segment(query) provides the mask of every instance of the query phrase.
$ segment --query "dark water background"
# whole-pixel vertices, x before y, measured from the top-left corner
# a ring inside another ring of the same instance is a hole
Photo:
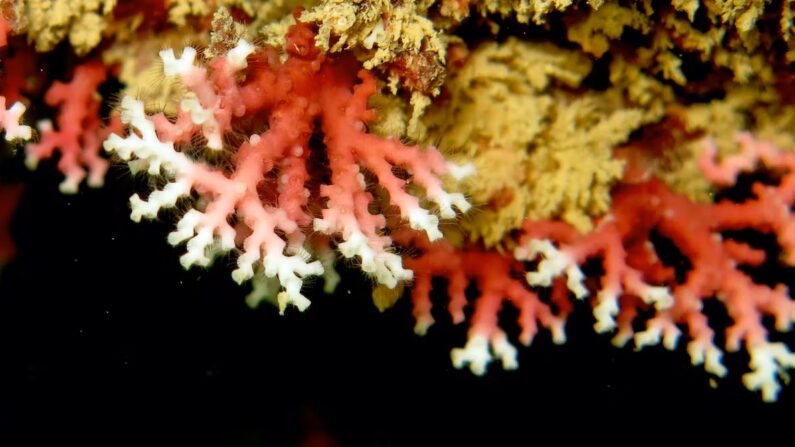
[[[749,357],[741,352],[724,358],[731,372],[714,390],[702,369],[691,366],[683,344],[673,353],[655,347],[639,352],[611,347],[609,337],[593,334],[590,310],[581,305],[567,327],[569,343],[558,347],[542,332],[530,348],[520,348],[520,370],[505,373],[496,364],[484,378],[451,367],[448,351],[465,343],[466,327],[452,325],[445,313],[443,295],[437,295],[437,323],[425,337],[415,336],[408,297],[381,315],[370,301],[369,282],[354,270],[341,269],[344,279],[334,296],[323,296],[319,283],[307,291],[314,304],[303,314],[292,310],[280,317],[272,306],[251,311],[243,301],[248,290],[232,282],[228,259],[210,269],[182,270],[177,259],[183,248],[171,248],[164,240],[173,222],[135,224],[129,220],[127,200],[133,191],[146,192],[146,183],[131,178],[115,167],[109,174],[107,188],[66,196],[59,194],[54,166],[45,162],[39,171],[18,176],[28,184],[11,229],[18,245],[18,258],[0,276],[0,427],[1,445],[146,445],[168,443],[175,445],[310,446],[335,445],[403,446],[432,445],[534,445],[549,434],[563,441],[580,434],[604,441],[680,437],[685,429],[730,437],[743,430],[771,436],[794,423],[795,387],[784,388],[776,404],[767,404],[740,384]]]

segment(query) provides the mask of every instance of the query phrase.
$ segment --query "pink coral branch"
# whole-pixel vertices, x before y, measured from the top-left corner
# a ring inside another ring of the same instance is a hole
[[[174,207],[179,199],[198,192],[204,203],[185,213],[168,239],[172,244],[187,243],[187,252],[182,257],[183,266],[208,265],[217,251],[241,250],[233,277],[240,283],[258,274],[277,281],[283,289],[277,298],[282,309],[289,303],[305,309],[309,301],[300,293],[304,278],[324,272],[320,262],[311,260],[312,245],[306,247],[307,233],[313,230],[338,239],[337,249],[347,258],[359,260],[363,270],[390,288],[411,277],[385,232],[386,218],[378,210],[394,205],[411,226],[424,230],[430,237],[439,237],[438,218],[406,191],[406,180],[392,173],[395,167],[408,171],[407,177],[424,189],[429,200],[439,208],[442,217],[453,217],[453,206],[465,211],[468,205],[461,195],[444,192],[439,177],[451,170],[436,149],[412,147],[368,134],[366,124],[376,116],[367,106],[367,100],[377,89],[371,73],[360,70],[360,64],[348,56],[335,59],[322,54],[314,47],[314,33],[309,26],[299,23],[288,31],[287,57],[283,62],[272,48],[258,51],[242,38],[227,54],[217,56],[205,64],[197,64],[195,49],[185,48],[178,59],[172,49],[160,52],[165,74],[178,76],[189,92],[179,103],[176,116],[146,115],[143,104],[128,97],[122,100],[122,119],[132,130],[125,138],[114,134],[103,145],[136,168],[152,175],[165,174],[170,182],[144,199],[136,195],[131,199],[133,219],[155,218],[160,209]],[[184,149],[195,140],[204,140],[206,149],[230,151],[229,167],[213,165],[191,157]],[[389,194],[388,203],[375,206],[374,188],[383,187]],[[328,184],[309,174],[327,168]],[[310,139],[315,132],[322,132],[324,145],[317,147]],[[312,165],[324,157],[328,160],[328,167]],[[309,211],[320,208],[317,218]],[[319,191],[321,197],[312,197],[312,191]],[[371,173],[377,182],[368,183]]]
[[[616,331],[614,343],[621,346],[631,339],[639,347],[661,343],[673,350],[684,326],[690,339],[688,351],[694,364],[703,364],[708,372],[722,377],[726,372],[708,315],[703,312],[704,301],[715,297],[726,309],[733,322],[726,330],[726,348],[733,352],[743,347],[751,354],[751,371],[744,376],[745,385],[752,390],[760,390],[765,401],[775,400],[787,369],[795,368],[795,356],[784,343],[771,342],[763,318],[773,316],[776,331],[788,331],[795,320],[795,304],[784,285],[769,286],[756,283],[738,266],[758,266],[766,262],[767,253],[740,241],[725,240],[722,231],[748,229],[775,234],[784,251],[783,262],[792,266],[793,218],[790,209],[795,199],[795,154],[782,152],[745,134],[738,136],[743,152],[716,164],[713,147],[709,145],[700,163],[708,178],[720,185],[734,185],[739,174],[763,167],[781,177],[777,185],[753,184],[753,196],[741,203],[722,201],[715,204],[699,204],[673,192],[659,180],[620,186],[613,192],[611,213],[599,221],[592,232],[582,235],[569,225],[558,221],[525,222],[512,257],[470,248],[457,250],[443,242],[431,244],[416,237],[401,237],[400,242],[420,247],[422,254],[405,262],[414,270],[418,285],[413,292],[418,332],[423,332],[433,321],[430,315],[430,278],[436,276],[450,278],[451,311],[455,322],[463,320],[464,286],[473,279],[482,292],[475,302],[467,346],[453,351],[455,366],[467,365],[480,375],[495,355],[507,368],[515,367],[515,351],[498,325],[497,317],[505,301],[520,309],[521,342],[529,344],[537,322],[551,329],[555,339],[563,340],[562,325],[571,309],[567,291],[579,299],[591,298],[597,332]],[[690,265],[680,282],[673,269],[663,263],[652,240],[655,236],[669,240]],[[604,272],[597,288],[587,284],[580,268],[588,259],[601,259]],[[536,287],[552,287],[551,299],[558,310],[557,316],[533,291]],[[636,333],[634,326],[642,311],[653,309],[653,316],[646,321],[646,329]],[[518,261],[531,264],[524,286],[514,279],[521,267]]]
[[[778,330],[785,330],[795,317],[795,306],[782,285],[772,288],[754,283],[737,265],[748,261],[757,266],[761,261],[759,252],[739,248],[739,244],[725,244],[719,231],[740,228],[739,222],[745,222],[744,228],[771,229],[764,217],[772,218],[769,213],[748,215],[746,210],[742,216],[728,212],[735,205],[723,202],[713,205],[698,204],[672,192],[660,182],[654,180],[642,184],[624,186],[614,193],[611,215],[602,221],[593,233],[572,239],[559,241],[553,255],[546,252],[537,272],[528,273],[528,281],[533,285],[544,285],[538,279],[546,273],[554,277],[561,274],[561,269],[550,269],[546,264],[554,264],[556,255],[571,260],[572,265],[581,263],[583,257],[599,256],[603,258],[605,272],[594,310],[598,330],[608,330],[618,324],[618,331],[614,341],[620,345],[633,337],[639,347],[664,341],[665,346],[673,349],[680,334],[677,325],[685,325],[691,340],[688,348],[694,364],[704,364],[707,371],[722,376],[726,372],[721,362],[721,353],[714,343],[714,333],[703,310],[703,300],[713,297],[721,301],[734,321],[727,331],[727,349],[734,351],[744,345],[752,355],[752,372],[746,375],[746,385],[752,389],[761,389],[766,400],[774,400],[779,388],[777,378],[778,372],[795,366],[795,357],[784,349],[783,345],[769,342],[762,318],[768,314],[776,317]],[[640,309],[651,303],[642,291],[657,290],[652,296],[662,297],[664,290],[646,283],[661,271],[661,261],[654,255],[645,259],[652,260],[632,266],[619,257],[624,247],[643,243],[646,250],[655,250],[650,242],[652,231],[670,240],[689,261],[691,266],[682,282],[676,282],[667,274],[672,300],[656,301],[656,314],[649,320],[645,331],[634,333],[633,322]],[[533,223],[527,223],[517,254],[521,259],[526,251],[550,237],[535,231]],[[605,292],[614,297],[606,313],[600,310]],[[614,247],[604,250],[594,250],[593,240],[602,240],[605,247]],[[621,274],[623,287],[615,288],[615,278]],[[741,206],[749,207],[753,199]]]
[[[477,250],[458,250],[442,240],[431,243],[426,236],[406,230],[395,235],[395,239],[401,244],[414,246],[422,251],[419,256],[406,259],[406,265],[414,271],[416,281],[412,293],[416,323],[415,332],[423,335],[434,322],[431,312],[431,278],[436,277],[446,277],[450,279],[448,294],[450,301],[448,308],[455,324],[464,321],[464,308],[467,302],[464,292],[470,281],[474,282],[480,291],[480,296],[476,298],[466,346],[453,350],[451,354],[454,365],[459,368],[468,366],[472,372],[479,375],[485,373],[487,366],[496,357],[506,369],[517,368],[516,351],[498,325],[498,315],[506,301],[519,311],[518,323],[521,329],[520,342],[529,346],[538,330],[538,324],[550,330],[555,341],[561,343],[566,339],[563,329],[565,319],[570,309],[563,306],[556,315],[548,303],[543,302],[535,292],[526,288],[522,282],[514,277],[522,272],[522,264],[507,254]]]
[[[763,166],[782,175],[779,185],[753,184],[754,196],[741,203],[722,201],[713,205],[698,204],[672,192],[659,181],[621,187],[614,194],[611,215],[603,220],[593,233],[577,238],[557,239],[557,252],[579,264],[583,255],[592,256],[598,253],[588,248],[589,240],[600,239],[612,247],[613,256],[603,252],[605,273],[600,294],[611,288],[604,278],[616,277],[616,269],[631,273],[632,281],[624,281],[619,308],[611,306],[610,317],[617,315],[618,331],[615,341],[621,345],[633,336],[638,346],[659,343],[662,336],[666,347],[673,348],[679,335],[678,324],[687,327],[691,342],[688,349],[695,364],[703,363],[708,371],[718,375],[725,374],[720,351],[714,344],[714,331],[710,328],[708,318],[702,311],[704,300],[715,296],[724,305],[734,322],[726,331],[726,346],[731,352],[744,347],[752,354],[751,372],[744,377],[747,388],[761,390],[765,400],[774,400],[779,389],[778,375],[795,366],[795,357],[783,344],[768,342],[768,332],[762,322],[764,316],[775,316],[777,330],[787,331],[795,318],[795,304],[782,284],[772,287],[755,283],[738,265],[759,265],[765,261],[766,253],[735,241],[724,241],[721,231],[747,229],[775,234],[784,252],[783,262],[792,266],[793,219],[790,209],[794,197],[792,185],[795,180],[795,158],[767,144],[758,142],[745,133],[738,137],[743,151],[719,164],[714,162],[714,147],[709,142],[700,164],[708,178],[718,185],[734,185],[740,172],[749,172]],[[683,281],[677,283],[654,253],[640,257],[638,248],[632,248],[634,265],[625,264],[618,258],[622,247],[641,247],[650,253],[655,247],[650,243],[652,231],[670,240],[691,265]],[[643,290],[645,282],[656,278],[668,281],[673,301],[657,308],[655,316],[649,320],[645,331],[635,334],[631,324],[646,299],[628,285],[635,283]],[[518,255],[541,240],[555,240],[555,235],[538,233],[533,223],[527,223]],[[530,284],[540,285],[537,273],[528,273]],[[596,305],[597,327],[601,316]],[[551,272],[552,276],[561,274],[559,269]],[[545,260],[538,267],[544,271]]]
[[[8,42],[8,34],[10,34],[11,28],[5,18],[0,14],[0,47],[5,47]]]
[[[109,163],[99,155],[102,141],[112,132],[117,132],[122,128],[119,119],[114,117],[109,126],[105,127],[98,115],[101,99],[96,92],[98,87],[106,78],[106,69],[100,62],[90,62],[76,67],[72,80],[68,83],[56,82],[46,91],[45,102],[52,107],[59,107],[56,130],[50,121],[39,122],[40,142],[28,144],[26,148],[26,164],[33,170],[41,160],[51,158],[56,150],[61,154],[57,167],[66,177],[60,185],[61,192],[75,193],[83,179],[87,176],[89,185],[95,187],[102,186]]]

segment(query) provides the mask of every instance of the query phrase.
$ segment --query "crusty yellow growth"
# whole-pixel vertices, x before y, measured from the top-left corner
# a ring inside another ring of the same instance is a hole
[[[126,86],[117,96],[121,98],[127,95],[144,100],[148,113],[164,112],[168,114],[176,113],[175,106],[178,102],[176,98],[183,94],[182,88],[176,77],[166,78],[163,74],[162,61],[159,56],[159,51],[165,48],[183,48],[187,46],[203,47],[207,43],[201,39],[207,35],[193,35],[180,30],[172,30],[165,32],[137,34],[134,39],[124,40],[117,40],[102,54],[104,64],[109,65],[119,65],[118,80]]]
[[[703,176],[698,166],[698,158],[704,148],[701,136],[708,136],[715,139],[720,154],[723,155],[737,151],[734,136],[739,129],[748,129],[748,123],[745,111],[755,103],[749,89],[733,92],[724,100],[716,100],[703,104],[696,104],[676,111],[683,127],[682,131],[695,136],[694,138],[683,138],[666,151],[660,165],[653,167],[653,172],[680,193],[684,194],[697,201],[705,202],[710,200],[710,184]]]
[[[404,71],[423,70],[417,76],[427,76],[427,88],[416,88],[431,93],[437,88],[442,78],[446,44],[431,20],[426,17],[428,7],[434,1],[394,0],[324,0],[317,6],[304,12],[301,16],[302,21],[317,23],[319,30],[315,40],[320,49],[335,52],[351,49],[360,55],[365,67],[370,69],[392,63],[400,65],[400,69],[390,72],[390,80],[394,90],[402,80]]]
[[[384,137],[392,136],[401,138],[407,136],[408,120],[409,122],[407,107],[404,100],[400,96],[385,94],[376,94],[370,97],[368,104],[372,109],[377,111],[377,119],[372,123],[368,125],[369,131]]]
[[[423,11],[417,9],[418,5],[412,1],[368,0],[325,0],[319,5],[301,14],[301,20],[318,23],[319,31],[315,41],[321,49],[337,52],[345,49],[361,47],[372,51],[371,57],[364,62],[366,68],[371,68],[393,59],[396,52],[404,51],[418,51],[425,49],[438,53],[440,57],[444,57],[444,47],[438,40],[431,21],[422,15]]]
[[[709,67],[728,70],[736,82],[749,82],[756,77],[769,76],[769,63],[758,50],[771,42],[763,42],[756,27],[767,2],[762,0],[711,1],[679,0],[653,11],[649,2],[630,3],[628,7],[616,2],[608,3],[591,12],[584,11],[572,13],[566,17],[567,37],[580,45],[583,50],[597,57],[601,57],[615,44],[622,47],[627,46],[617,42],[627,28],[634,30],[648,39],[648,45],[635,48],[637,55],[634,63],[649,72],[680,85],[685,85],[690,81],[683,70],[682,54],[694,54]],[[789,40],[791,17],[791,0],[787,0],[782,8],[780,23],[782,36]],[[710,26],[703,30],[694,25],[695,16],[701,10]]]
[[[26,33],[30,41],[34,43],[37,51],[50,51],[62,40],[67,39],[78,55],[83,55],[97,46],[104,36],[115,40],[121,36],[123,40],[129,37],[130,31],[113,20],[113,9],[119,0],[19,0],[15,2],[9,2],[10,13],[16,17],[15,32]],[[168,10],[170,23],[179,27],[191,34],[208,31],[210,20],[215,11],[222,7],[235,8],[255,20],[260,13],[268,22],[288,15],[295,7],[312,1],[287,0],[165,0],[165,6]],[[192,18],[205,23],[208,27],[190,27]],[[123,25],[129,25],[131,21],[125,20]],[[263,22],[254,20],[261,27]]]
[[[375,286],[372,292],[372,299],[377,309],[382,312],[392,307],[403,294],[405,286],[404,283],[400,283],[394,288],[389,288],[381,284]]]
[[[425,121],[431,135],[437,139],[439,148],[453,150],[466,156],[473,157],[486,148],[524,149],[541,131],[544,119],[554,100],[550,95],[541,94],[553,83],[574,89],[591,70],[590,60],[576,52],[562,49],[550,44],[532,44],[509,38],[504,44],[489,43],[482,46],[471,54],[466,64],[445,86],[451,98],[430,111]]]
[[[570,8],[574,8],[578,2],[573,0],[474,0],[472,2],[482,14],[489,14],[498,13],[503,16],[510,17],[515,17],[520,23],[528,23],[531,19],[536,23],[543,23],[551,12],[564,11]],[[594,9],[598,9],[604,2],[604,0],[589,0],[585,3]]]
[[[169,12],[169,21],[178,26],[183,26],[187,23],[188,17],[195,16],[203,17],[209,15],[211,11],[209,3],[202,0],[167,0],[166,5]]]
[[[795,149],[795,106],[788,105],[783,107],[771,108],[760,107],[754,110],[753,118],[755,122],[754,131],[762,141],[772,141],[777,147],[789,149],[790,150]]]
[[[320,0],[266,0],[255,3],[255,21],[260,26],[271,22],[279,20],[286,16],[291,16],[294,11],[300,7],[306,9],[311,8],[318,4]]]
[[[591,217],[605,213],[609,207],[609,188],[622,174],[623,162],[612,157],[612,149],[643,123],[645,115],[640,109],[624,108],[608,94],[576,90],[591,69],[591,61],[580,52],[560,48],[548,43],[539,44],[510,39],[503,44],[489,43],[474,51],[465,66],[444,85],[450,99],[432,107],[425,119],[428,142],[435,142],[454,159],[474,162],[480,174],[464,181],[463,188],[477,208],[463,224],[472,239],[480,239],[489,246],[500,243],[508,231],[518,228],[524,218],[562,218],[584,231],[591,227]]]
[[[623,175],[623,161],[613,157],[613,149],[628,139],[630,133],[643,124],[643,112],[636,109],[628,109],[609,111],[601,104],[598,95],[586,95],[581,98],[557,107],[557,113],[542,135],[543,139],[531,153],[528,176],[528,217],[535,219],[555,217],[560,217],[582,231],[591,230],[591,217],[602,215],[610,209],[610,186]]]
[[[393,137],[406,138],[412,141],[420,141],[425,133],[425,128],[420,118],[431,103],[430,98],[418,92],[414,92],[407,103],[401,96],[387,93],[373,95],[369,101],[369,106],[377,112],[377,119],[368,126],[370,131],[384,137]]]
[[[795,110],[788,104],[793,102],[793,89],[781,87],[792,83],[787,64],[795,60],[795,40],[791,31],[794,1],[773,2],[762,0],[677,0],[669,3],[657,2],[653,11],[651,2],[608,2],[595,11],[573,11],[564,17],[568,39],[594,57],[610,56],[610,87],[607,93],[647,111],[645,121],[664,121],[670,128],[658,127],[657,132],[669,132],[666,146],[653,149],[663,151],[650,159],[649,172],[661,177],[676,190],[698,200],[710,200],[709,186],[700,173],[695,160],[703,149],[702,136],[715,136],[721,156],[732,153],[738,148],[732,136],[739,130],[750,130],[785,147],[791,147]],[[634,141],[634,147],[643,147],[644,141]],[[629,29],[633,30],[632,39],[626,36]]]
[[[178,26],[185,26],[190,18],[205,18],[211,16],[219,7],[238,8],[252,18],[255,13],[255,5],[260,2],[256,0],[166,0],[165,4],[169,13],[169,21]]]
[[[204,58],[209,60],[219,55],[223,55],[236,46],[240,39],[246,37],[246,27],[242,24],[235,22],[227,8],[222,6],[217,9],[213,15],[213,19],[211,23],[211,31],[208,44],[203,53]]]
[[[182,18],[186,20],[194,14],[203,14],[207,11],[211,11],[212,20],[200,27],[189,27],[170,28],[156,32],[139,30],[142,18],[139,14],[123,22],[113,22],[109,28],[113,35],[113,39],[102,55],[105,65],[119,65],[118,78],[125,86],[119,97],[127,95],[137,98],[143,99],[149,113],[165,112],[170,115],[176,112],[173,108],[184,91],[177,79],[164,77],[159,52],[165,48],[179,49],[188,46],[200,49],[203,57],[208,59],[220,52],[224,53],[231,47],[235,45],[240,37],[249,37],[255,34],[250,27],[234,21],[228,8],[223,5],[210,10],[207,2],[203,5],[197,4],[190,14]],[[249,9],[249,2],[233,0],[220,0],[211,3],[224,4],[239,8],[247,14],[251,10],[255,13],[260,10]],[[207,21],[208,17],[195,16],[200,20]],[[180,5],[171,3],[172,11]],[[183,5],[191,6],[191,2]]]
[[[783,0],[781,8],[781,17],[779,21],[779,25],[782,33],[782,37],[788,45],[789,50],[787,53],[787,61],[791,62],[795,61],[795,38],[793,38],[793,15],[795,15],[795,0]]]
[[[725,26],[736,33],[738,38],[748,50],[753,50],[762,42],[758,41],[760,37],[759,22],[767,15],[780,15],[779,30],[784,39],[789,41],[791,32],[791,22],[793,10],[793,0],[782,0],[777,2],[766,0],[677,0],[672,3],[677,10],[686,12],[689,20],[693,21],[700,8],[714,26]],[[779,10],[772,9],[777,5]]]
[[[529,157],[527,153],[511,149],[495,148],[484,152],[476,158],[470,160],[476,167],[479,174],[460,186],[461,190],[466,193],[475,207],[462,222],[462,226],[472,241],[481,240],[485,245],[490,247],[501,243],[507,234],[518,227],[524,218],[528,217],[528,196],[526,192],[528,187]]]
[[[673,89],[670,85],[665,84],[655,77],[643,71],[638,65],[631,62],[621,55],[615,55],[610,64],[609,69],[611,88],[605,94],[612,96],[614,103],[625,103],[641,109],[645,115],[644,121],[653,122],[662,119],[666,112],[666,107],[674,101],[675,97]]]
[[[166,0],[165,6],[168,10],[170,23],[184,29],[189,29],[194,33],[199,30],[195,26],[191,27],[191,23],[197,21],[204,24],[210,24],[209,18],[214,16],[217,11],[224,9],[229,10],[234,9],[247,15],[250,20],[245,26],[246,30],[245,35],[250,38],[258,37],[257,44],[278,47],[283,47],[288,27],[295,23],[292,14],[298,7],[307,8],[313,7],[320,0]],[[244,25],[236,22],[237,34],[244,34],[240,30]],[[206,27],[202,31],[209,31]]]
[[[728,92],[725,98],[714,100],[708,103],[690,105],[673,110],[671,115],[678,116],[683,133],[700,138],[686,138],[666,151],[660,165],[653,171],[677,191],[699,201],[707,201],[711,199],[711,186],[703,177],[697,165],[697,160],[704,148],[700,136],[708,136],[716,142],[719,157],[735,153],[740,149],[734,135],[739,129],[750,130],[761,139],[775,143],[779,148],[795,148],[795,105],[779,105],[779,95],[776,90],[755,85],[736,88]]]
[[[295,23],[292,13],[297,7],[313,8],[320,0],[271,0],[260,3],[257,7],[252,25],[253,29],[257,30],[262,39],[262,44],[279,48],[285,47],[287,29]]]
[[[755,39],[755,26],[757,21],[765,10],[766,4],[771,2],[768,0],[705,0],[704,5],[711,15],[720,17],[723,23],[733,24],[736,28],[743,40],[750,39]]]
[[[27,31],[28,39],[34,44],[37,51],[43,52],[51,50],[60,42],[67,38],[77,54],[82,55],[94,48],[101,40],[102,34],[106,27],[106,20],[116,4],[116,0],[21,0],[15,5],[22,29],[19,31]]]
[[[579,44],[583,50],[598,58],[604,55],[609,49],[611,40],[620,38],[625,27],[640,30],[645,33],[649,32],[651,26],[649,17],[641,11],[623,7],[614,3],[609,3],[589,14],[585,14],[583,19],[579,20],[567,29],[569,39]]]

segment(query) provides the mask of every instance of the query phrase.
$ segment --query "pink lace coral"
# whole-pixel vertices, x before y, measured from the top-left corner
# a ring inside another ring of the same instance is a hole
[[[324,245],[308,243],[306,235],[313,231],[338,239],[338,249],[345,258],[358,260],[363,270],[388,287],[412,278],[412,272],[405,269],[387,234],[384,214],[392,206],[411,227],[425,232],[431,239],[439,239],[438,217],[406,190],[409,183],[419,186],[443,218],[455,217],[454,206],[463,211],[469,207],[463,196],[444,191],[439,176],[466,172],[445,162],[438,150],[408,146],[367,133],[367,123],[375,117],[366,102],[376,90],[375,79],[352,58],[322,55],[314,46],[314,34],[310,27],[300,23],[289,30],[284,62],[273,48],[259,51],[242,38],[234,48],[202,65],[196,65],[196,51],[188,46],[178,58],[171,49],[160,52],[166,76],[178,76],[189,92],[180,103],[175,117],[145,114],[143,103],[126,96],[122,102],[121,120],[132,129],[127,136],[111,135],[104,148],[129,161],[132,168],[157,176],[164,174],[169,183],[144,199],[136,195],[131,198],[133,220],[156,217],[160,209],[175,207],[178,200],[197,194],[201,201],[181,217],[169,240],[173,244],[187,243],[187,252],[180,258],[184,267],[209,264],[216,251],[240,250],[233,276],[238,283],[252,278],[259,271],[283,288],[277,298],[282,310],[289,303],[303,310],[309,303],[301,292],[304,278],[324,272],[319,261],[312,261],[312,252]],[[200,157],[213,158],[212,152],[229,160],[213,165]],[[376,186],[388,193],[388,200],[375,200]],[[318,131],[323,137],[323,144],[315,144],[311,137]],[[316,157],[327,158],[327,167],[314,161]],[[203,150],[196,152],[195,141],[205,142]]]

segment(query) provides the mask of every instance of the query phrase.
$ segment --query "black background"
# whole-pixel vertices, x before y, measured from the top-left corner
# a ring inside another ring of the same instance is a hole
[[[520,348],[520,370],[505,373],[495,364],[484,378],[450,366],[449,349],[465,343],[466,327],[452,325],[445,313],[443,295],[437,296],[436,323],[425,337],[414,336],[409,298],[403,297],[393,309],[379,314],[369,298],[369,281],[353,269],[342,269],[343,281],[334,296],[324,296],[318,283],[306,290],[314,304],[303,314],[293,310],[282,317],[269,305],[251,311],[243,301],[248,289],[234,284],[228,258],[209,269],[182,270],[177,259],[183,247],[171,248],[165,241],[174,217],[164,217],[160,223],[131,223],[127,200],[133,191],[146,192],[146,185],[115,168],[109,173],[107,187],[95,191],[84,186],[76,196],[60,195],[53,163],[44,163],[37,172],[18,175],[27,186],[11,229],[18,245],[18,258],[4,269],[0,282],[0,433],[6,446],[63,443],[121,445],[177,444],[266,446],[297,445],[530,445],[547,435],[563,441],[577,435],[614,441],[683,436],[688,429],[710,436],[733,436],[741,431],[770,436],[792,424],[795,389],[786,387],[775,404],[767,404],[740,384],[749,357],[741,352],[724,358],[731,374],[713,390],[703,369],[691,366],[682,341],[675,353],[654,347],[640,352],[612,347],[608,336],[593,334],[590,310],[581,305],[567,326],[568,344],[556,347],[543,332],[530,348]],[[627,436],[636,430],[642,438]]]

